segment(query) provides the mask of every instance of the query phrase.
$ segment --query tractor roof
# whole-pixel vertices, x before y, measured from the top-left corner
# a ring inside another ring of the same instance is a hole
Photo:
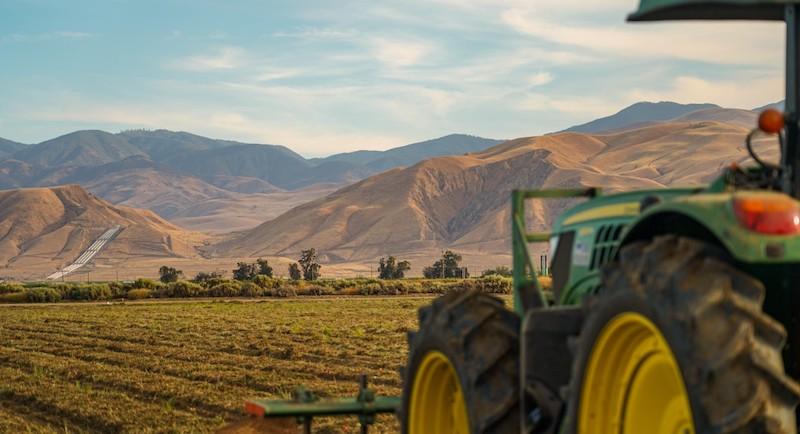
[[[627,17],[629,21],[687,20],[784,20],[784,14],[785,6],[789,4],[800,4],[800,0],[641,0],[639,9]]]

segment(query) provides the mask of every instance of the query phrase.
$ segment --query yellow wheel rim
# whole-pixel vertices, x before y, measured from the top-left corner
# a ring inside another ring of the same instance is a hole
[[[628,312],[618,315],[605,326],[594,343],[585,371],[578,415],[578,434],[694,434],[695,430],[688,397],[680,369],[668,344],[658,328],[648,319],[641,314]]]
[[[436,433],[469,434],[469,422],[464,397],[458,376],[452,364],[445,355],[437,351],[431,351],[426,354],[416,370],[411,391],[407,424],[409,434],[431,434]]]

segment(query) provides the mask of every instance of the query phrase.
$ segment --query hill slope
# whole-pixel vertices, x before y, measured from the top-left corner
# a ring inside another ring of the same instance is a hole
[[[52,271],[72,261],[102,233],[115,225],[123,226],[123,230],[99,257],[107,256],[119,259],[146,257],[171,257],[192,255],[191,243],[200,240],[196,234],[189,233],[159,217],[150,211],[120,206],[113,206],[76,185],[48,188],[37,188],[0,191],[0,233],[4,234],[0,241],[0,267],[47,272]]]
[[[439,138],[411,144],[383,151],[358,151],[350,153],[338,154],[319,160],[319,162],[327,162],[336,161],[364,165],[374,173],[397,167],[412,165],[429,158],[448,155],[458,155],[470,152],[482,151],[503,141],[462,134],[451,134]]]
[[[66,166],[93,166],[121,160],[134,155],[146,155],[143,151],[120,136],[97,130],[86,130],[72,133],[34,145],[25,148],[13,154],[13,158],[34,165],[47,167]]]
[[[24,144],[16,142],[2,138],[0,138],[0,157],[6,156],[18,151],[26,147]]]
[[[726,163],[748,159],[742,144],[747,128],[711,121],[658,124],[611,134],[564,133],[512,140],[476,154],[431,159],[409,168],[391,170],[342,189],[326,197],[298,207],[241,235],[214,246],[210,253],[221,255],[296,255],[301,249],[313,247],[326,254],[329,261],[371,261],[386,254],[409,254],[426,250],[435,256],[442,247],[488,254],[508,254],[510,234],[508,226],[508,197],[512,189],[579,186],[602,186],[605,190],[616,191],[677,185],[693,185],[709,182]],[[535,219],[539,228],[545,228],[567,203],[534,204]],[[775,158],[778,152],[773,145],[764,155]]]

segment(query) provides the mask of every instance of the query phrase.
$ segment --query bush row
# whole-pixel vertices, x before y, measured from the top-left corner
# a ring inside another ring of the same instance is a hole
[[[511,294],[512,282],[510,278],[496,276],[468,279],[408,279],[386,280],[360,278],[348,279],[323,279],[311,282],[266,277],[259,275],[249,282],[223,279],[211,279],[203,282],[181,281],[165,284],[149,279],[139,279],[135,281],[84,284],[68,283],[42,283],[36,284],[0,283],[0,302],[43,302],[108,300],[121,299],[136,300],[148,298],[238,297],[278,297],[340,295],[394,295],[417,294],[443,294],[451,291],[473,289],[488,293],[501,294]]]

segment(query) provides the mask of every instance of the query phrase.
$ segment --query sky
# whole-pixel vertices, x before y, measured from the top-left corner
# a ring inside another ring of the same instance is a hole
[[[555,131],[613,113],[637,101],[711,102],[727,107],[752,108],[780,100],[783,93],[783,25],[779,23],[625,23],[623,18],[637,7],[636,0],[180,0],[1,0],[0,5],[0,137],[32,144],[80,129],[100,129],[112,132],[136,128],[181,130],[216,138],[285,145],[306,156],[321,156],[360,149],[385,149],[456,132],[501,139],[529,136]]]

